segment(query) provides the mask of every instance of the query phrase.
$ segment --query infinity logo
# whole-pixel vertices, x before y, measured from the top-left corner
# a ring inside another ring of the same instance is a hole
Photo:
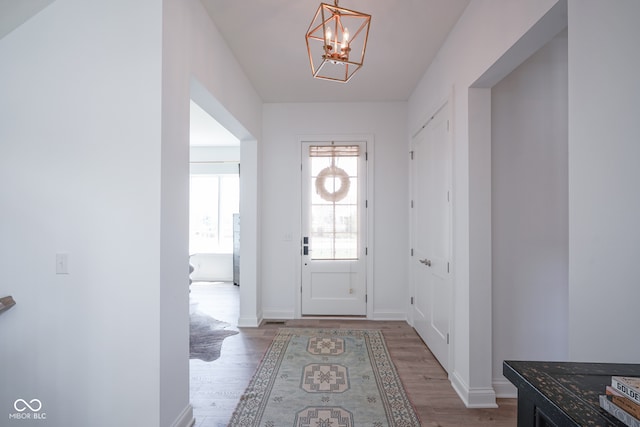
[[[24,412],[27,408],[34,412],[39,412],[42,407],[42,402],[38,399],[33,399],[28,402],[23,399],[17,399],[14,403],[14,409],[19,412]]]

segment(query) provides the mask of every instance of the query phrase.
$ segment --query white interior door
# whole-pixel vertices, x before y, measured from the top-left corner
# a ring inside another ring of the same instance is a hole
[[[302,143],[302,230],[301,271],[302,275],[301,294],[301,315],[366,315],[366,228],[365,224],[366,194],[366,142],[317,143]]]
[[[413,304],[414,327],[443,367],[448,371],[449,347],[449,327],[451,312],[451,232],[451,160],[448,111],[446,107],[440,110],[414,138],[412,142],[412,250],[411,265],[414,291]]]

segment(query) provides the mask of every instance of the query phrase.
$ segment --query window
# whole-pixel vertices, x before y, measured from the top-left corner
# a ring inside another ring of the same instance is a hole
[[[233,214],[239,212],[239,174],[191,174],[190,179],[190,225],[189,250],[190,254],[201,253],[233,253]]]
[[[309,151],[311,171],[311,204],[310,209],[311,228],[310,232],[312,251],[311,255],[314,260],[358,259],[358,202],[359,198],[358,179],[358,170],[360,150],[358,146],[335,146],[311,146]]]

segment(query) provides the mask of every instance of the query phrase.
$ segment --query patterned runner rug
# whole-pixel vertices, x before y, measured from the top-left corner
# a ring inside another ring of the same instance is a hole
[[[229,426],[294,427],[413,427],[421,425],[401,383],[390,357],[380,330],[361,330],[282,328],[275,337],[233,414]]]

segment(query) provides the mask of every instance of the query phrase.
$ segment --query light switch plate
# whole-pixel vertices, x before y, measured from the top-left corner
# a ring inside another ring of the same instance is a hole
[[[56,256],[56,274],[69,274],[69,268],[68,261],[69,257],[67,253],[57,253]]]

